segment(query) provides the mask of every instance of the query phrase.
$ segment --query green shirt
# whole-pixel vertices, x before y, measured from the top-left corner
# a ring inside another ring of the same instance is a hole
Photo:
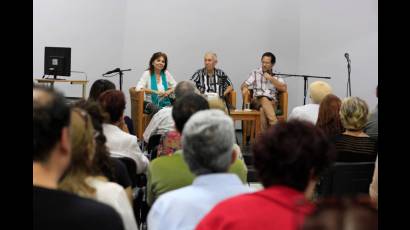
[[[169,156],[165,156],[159,157],[155,159],[150,163],[147,174],[148,179],[147,186],[147,202],[150,207],[156,199],[162,194],[166,192],[174,190],[186,186],[191,185],[195,177],[195,175],[191,173],[188,166],[184,160],[182,154],[182,150],[177,150],[173,155]],[[229,168],[228,172],[236,174],[240,178],[243,183],[247,183],[247,169],[245,164],[241,159],[236,159],[234,163]]]

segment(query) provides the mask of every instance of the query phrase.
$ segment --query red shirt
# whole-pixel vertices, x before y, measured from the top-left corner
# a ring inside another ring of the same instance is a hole
[[[210,229],[214,230],[229,229],[270,229],[293,230],[297,229],[303,222],[306,215],[310,214],[313,210],[314,206],[310,202],[306,200],[303,193],[291,188],[283,186],[273,186],[266,189],[253,193],[241,195],[223,201],[213,208],[201,221],[195,229],[202,230]]]

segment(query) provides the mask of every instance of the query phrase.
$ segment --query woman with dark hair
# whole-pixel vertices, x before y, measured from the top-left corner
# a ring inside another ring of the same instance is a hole
[[[137,84],[136,90],[140,90],[144,91],[146,104],[144,107],[149,104],[151,104],[152,109],[151,113],[154,113],[163,107],[171,105],[171,101],[169,96],[172,94],[177,83],[173,77],[167,69],[167,54],[160,52],[158,52],[153,54],[149,62],[149,66],[147,70],[143,73],[141,78]]]
[[[257,192],[234,197],[221,202],[199,223],[196,230],[211,229],[275,229],[290,230],[298,229],[304,221],[304,217],[312,212],[314,207],[308,200],[311,198],[316,180],[321,173],[332,161],[335,151],[333,144],[329,142],[324,133],[311,123],[306,121],[293,120],[285,123],[278,123],[260,135],[253,147],[254,165],[265,189]]]
[[[133,199],[132,194],[131,180],[128,174],[126,166],[119,160],[115,158],[110,157],[110,153],[105,145],[106,141],[106,138],[104,134],[102,125],[106,117],[101,107],[97,102],[91,101],[80,100],[73,106],[82,109],[88,112],[92,120],[93,126],[96,132],[94,137],[96,142],[95,151],[95,156],[93,159],[93,174],[97,176],[98,175],[103,175],[110,181],[117,183],[122,186],[125,190],[129,199],[130,199],[131,203]]]
[[[116,89],[115,84],[108,80],[102,79],[97,79],[92,85],[90,90],[89,99],[96,101],[98,101],[99,96],[104,92],[111,89]]]
[[[340,134],[344,131],[340,118],[339,113],[341,105],[341,100],[336,96],[332,94],[328,94],[322,101],[320,104],[318,118],[316,123],[316,127],[320,128],[327,136],[330,140],[334,141],[335,137]]]
[[[142,152],[139,146],[137,137],[128,133],[127,133],[120,129],[121,119],[123,115],[125,108],[126,101],[125,100],[125,96],[123,92],[118,90],[108,90],[102,94],[99,98],[99,102],[104,111],[108,114],[107,119],[103,125],[103,130],[107,140],[106,144],[112,157],[125,157],[133,159],[135,161],[137,168],[136,173],[139,174],[145,172],[149,163],[148,159]]]
[[[88,101],[92,100],[93,101],[98,101],[99,96],[103,93],[108,90],[114,90],[116,89],[115,84],[108,80],[103,79],[99,79],[95,81],[91,87],[89,96]],[[123,131],[133,134],[134,133],[134,129],[132,124],[132,120],[127,116],[124,116],[123,118],[120,126]]]

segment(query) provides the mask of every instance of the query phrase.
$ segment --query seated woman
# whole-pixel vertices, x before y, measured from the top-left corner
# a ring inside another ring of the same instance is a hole
[[[328,94],[321,102],[319,108],[318,119],[317,117],[316,127],[320,128],[326,135],[330,140],[334,141],[337,136],[344,132],[344,129],[340,119],[340,115],[339,115],[341,104],[341,100],[336,96],[332,94]]]
[[[125,157],[133,159],[135,161],[137,169],[136,172],[138,174],[145,172],[149,163],[148,159],[142,152],[139,146],[137,137],[121,130],[120,127],[121,119],[124,113],[126,103],[125,99],[125,95],[121,91],[117,90],[108,90],[102,94],[99,98],[99,102],[105,112],[108,114],[107,119],[103,125],[103,130],[105,135],[107,139],[106,145],[112,157]]]
[[[377,140],[368,136],[363,130],[368,120],[368,107],[365,101],[357,97],[350,97],[343,100],[340,110],[340,117],[342,124],[346,131],[336,137],[336,142],[335,140],[336,148],[338,153],[336,161],[339,162],[362,162],[375,161],[377,154]]]
[[[111,206],[118,212],[122,219],[125,229],[130,230],[137,230],[136,220],[130,203],[124,190],[120,185],[109,181],[103,176],[95,176],[93,172],[93,160],[95,156],[95,144],[94,139],[95,131],[93,127],[91,119],[85,111],[78,108],[74,108],[71,113],[70,130],[70,136],[72,155],[72,162],[64,177],[59,184],[59,188],[65,191],[74,193],[81,196],[94,199]]]
[[[116,89],[115,84],[108,80],[104,79],[98,79],[92,84],[89,95],[88,101],[98,101],[99,96],[106,91],[111,90],[115,90]],[[124,131],[128,133],[134,134],[134,130],[131,118],[127,116],[123,116],[122,120],[121,121],[120,128]]]
[[[104,175],[109,181],[117,183],[122,186],[125,190],[132,204],[133,199],[132,192],[132,187],[130,175],[128,175],[127,169],[125,165],[120,160],[116,158],[110,157],[110,153],[105,145],[106,141],[106,138],[103,132],[102,125],[105,119],[102,108],[97,102],[93,101],[89,101],[79,100],[74,106],[84,110],[89,114],[92,120],[93,126],[96,132],[95,139],[96,148],[95,151],[95,156],[93,159],[93,163],[94,167],[93,171],[95,175]]]
[[[289,122],[278,123],[261,134],[257,140],[258,145],[253,145],[254,164],[264,188],[256,192],[238,196],[224,200],[214,207],[202,220],[197,226],[196,230],[213,229],[277,229],[288,230],[299,229],[306,215],[310,214],[314,208],[313,204],[309,201],[317,178],[330,163],[334,155],[335,150],[333,145],[328,141],[323,132],[311,123],[306,121],[293,120]]]
[[[160,109],[166,106],[171,105],[170,95],[172,94],[177,83],[173,77],[167,69],[167,55],[161,52],[153,53],[149,63],[149,67],[143,74],[136,86],[136,90],[141,90],[145,92],[144,112],[153,115]]]

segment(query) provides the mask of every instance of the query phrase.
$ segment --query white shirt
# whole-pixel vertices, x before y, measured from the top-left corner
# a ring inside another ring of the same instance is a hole
[[[139,147],[137,140],[138,140],[136,136],[130,134],[125,132],[118,127],[114,125],[110,124],[103,124],[103,132],[107,139],[106,145],[112,157],[125,157],[132,158],[136,162],[137,166],[137,174],[145,172],[149,163],[148,159],[142,152]]]
[[[148,215],[148,229],[153,230],[160,230],[165,229],[169,230],[194,229],[200,221],[216,204],[225,199],[242,193],[250,192],[249,188],[242,184],[237,175],[229,173],[217,173],[213,174],[209,174],[196,177],[191,185],[172,191],[166,193],[160,196],[154,203]]]
[[[276,89],[270,80],[268,80],[263,76],[264,74],[262,68],[258,68],[258,69],[253,70],[249,75],[248,79],[244,82],[248,87],[249,89],[253,89],[254,91],[254,97],[261,96],[265,96],[276,101],[276,94],[277,90]],[[285,83],[284,79],[279,77],[273,76],[275,79],[284,84]],[[274,73],[277,71],[273,71]]]
[[[145,130],[143,136],[144,141],[147,142],[152,135],[159,134],[161,135],[169,131],[174,130],[175,130],[175,125],[174,121],[172,117],[172,107],[165,107],[161,109],[153,116]]]
[[[101,180],[94,177],[89,177],[85,180],[90,186],[96,189],[96,198],[97,200],[110,206],[116,210],[119,214],[124,224],[125,230],[138,230],[132,207],[123,187],[115,183]]]
[[[318,118],[319,108],[319,104],[306,104],[306,105],[295,107],[290,114],[288,120],[297,119],[302,120],[309,121],[314,124],[316,124]]]
[[[151,75],[149,70],[147,70],[143,72],[142,76],[137,84],[136,89],[136,90],[140,90],[143,88],[147,89],[151,89]],[[177,83],[173,77],[170,73],[170,72],[166,70],[165,73],[166,78],[168,86],[169,89],[175,87]],[[165,91],[163,86],[162,83],[162,78],[161,76],[160,81],[157,81],[157,87],[158,91],[164,92]],[[151,95],[149,94],[145,94],[145,100],[151,102]]]

